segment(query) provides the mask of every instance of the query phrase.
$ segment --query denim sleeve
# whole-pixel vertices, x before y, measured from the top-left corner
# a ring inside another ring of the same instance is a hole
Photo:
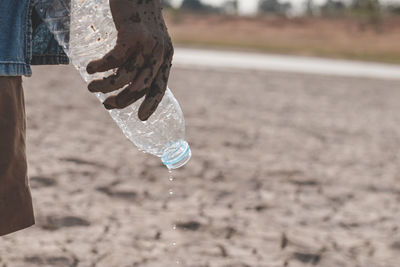
[[[0,0],[0,76],[19,76],[23,75],[28,76],[32,76],[31,65],[41,65],[64,64],[69,64],[68,58],[56,41],[54,37],[34,11],[33,0]]]
[[[22,75],[31,76],[31,70],[29,65],[31,56],[30,51],[31,48],[30,43],[30,0],[21,0],[17,1],[13,0],[0,0],[0,76],[18,76]]]

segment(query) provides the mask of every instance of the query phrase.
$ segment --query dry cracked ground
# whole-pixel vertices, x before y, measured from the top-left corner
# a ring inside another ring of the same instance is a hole
[[[28,147],[30,178],[37,222],[32,228],[0,238],[0,267],[68,266],[141,267],[187,266],[192,267],[301,267],[305,266],[342,267],[398,267],[400,260],[400,128],[399,81],[331,77],[281,73],[174,68],[170,84],[182,107],[187,121],[187,139],[193,148],[192,161],[183,168],[173,172],[174,182],[169,181],[169,174],[157,158],[140,152],[124,137],[97,100],[85,89],[85,85],[71,66],[63,67],[35,67],[33,77],[24,80],[28,119]]]

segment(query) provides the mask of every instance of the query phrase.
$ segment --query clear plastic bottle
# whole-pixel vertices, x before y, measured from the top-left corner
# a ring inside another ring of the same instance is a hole
[[[88,83],[93,80],[105,77],[113,73],[112,71],[90,75],[86,72],[86,66],[92,60],[100,58],[113,48],[116,42],[117,32],[115,28],[110,9],[108,0],[37,0],[35,4],[36,10],[52,32],[70,59],[73,65],[77,68],[84,80]],[[139,107],[143,99],[122,110],[115,109],[108,112],[115,121],[128,139],[137,146],[139,150],[161,157],[162,162],[170,169],[176,169],[186,164],[192,155],[188,143],[184,140],[185,132],[185,124],[183,114],[179,105],[168,87],[165,94],[154,114],[145,122],[140,121],[137,115]],[[96,96],[103,102],[108,95],[97,92]]]

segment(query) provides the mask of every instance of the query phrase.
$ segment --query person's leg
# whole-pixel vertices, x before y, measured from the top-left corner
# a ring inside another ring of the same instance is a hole
[[[21,76],[0,76],[0,236],[8,234],[28,227],[34,224],[34,217],[31,197],[27,175],[27,167],[25,147],[25,139],[26,123],[24,97]]]

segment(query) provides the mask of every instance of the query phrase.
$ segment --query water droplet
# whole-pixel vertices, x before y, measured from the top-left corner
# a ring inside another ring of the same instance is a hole
[[[176,230],[177,228],[176,224],[175,226],[174,224],[172,227],[173,230]]]
[[[175,246],[178,244],[175,242],[173,242],[172,245]]]
[[[169,192],[170,195],[173,195],[174,193],[172,189],[170,189]]]

